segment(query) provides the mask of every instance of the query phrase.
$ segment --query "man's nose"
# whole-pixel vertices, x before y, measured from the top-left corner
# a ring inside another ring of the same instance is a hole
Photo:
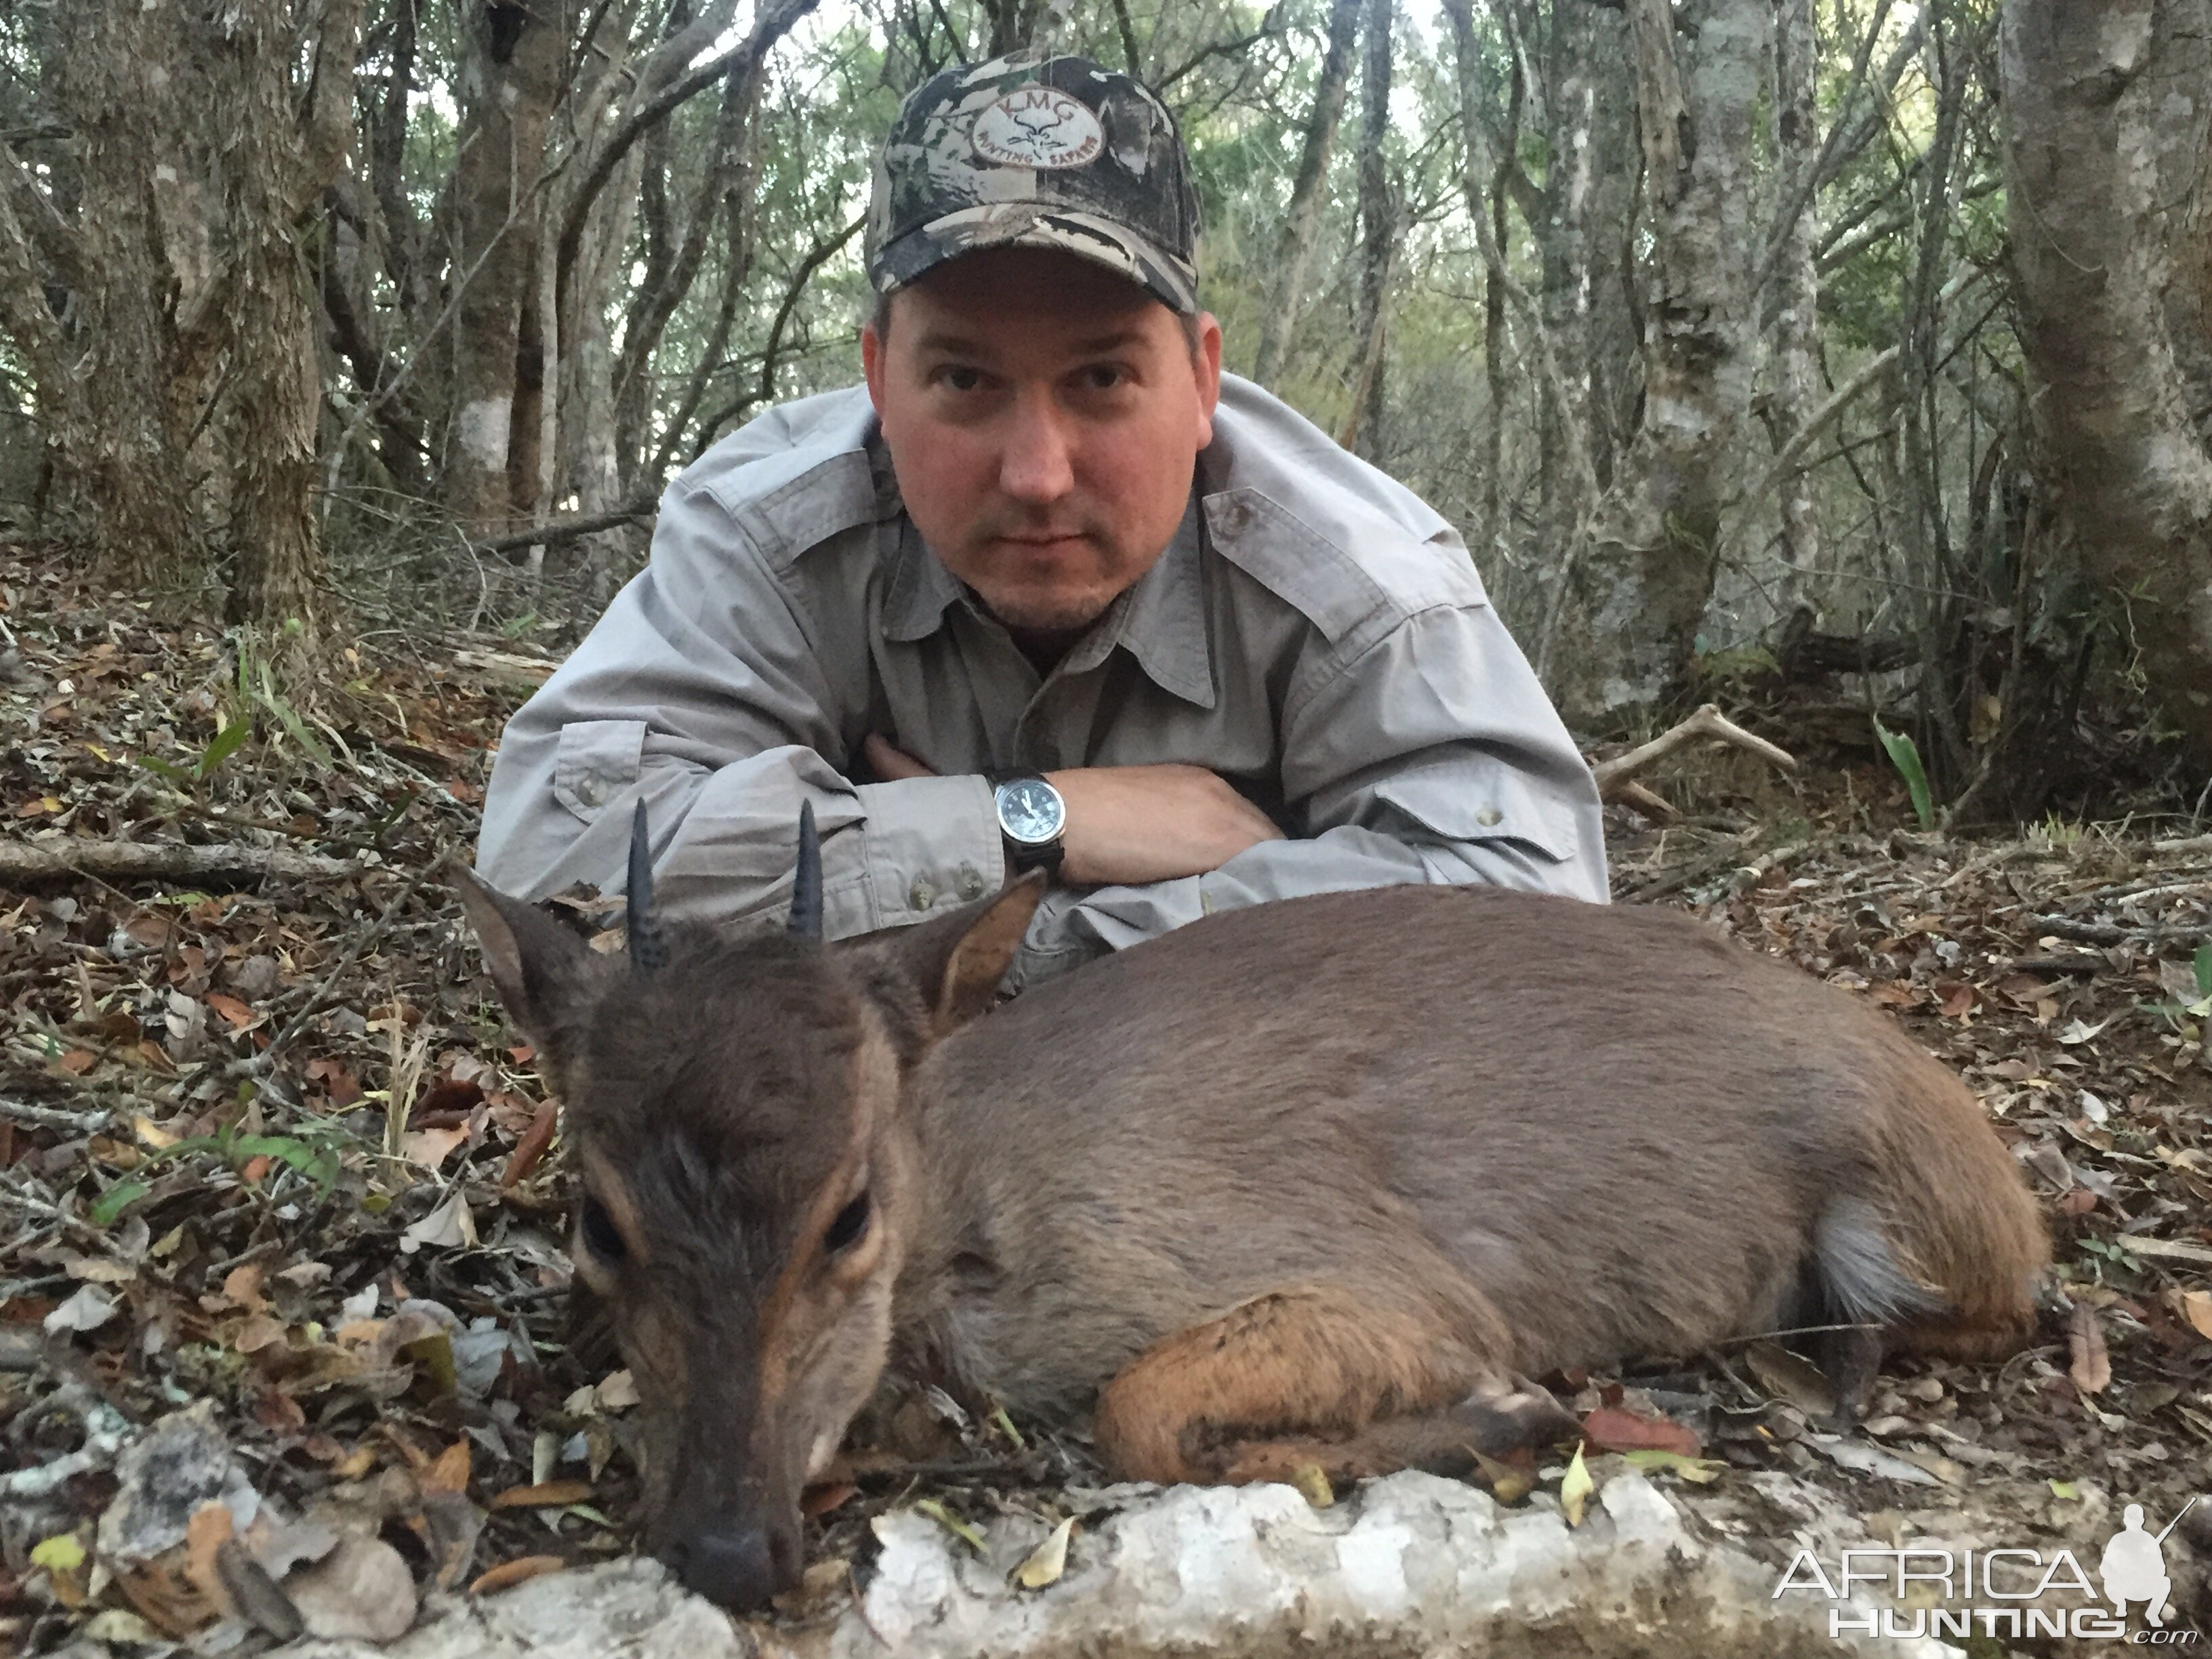
[[[1003,494],[1015,500],[1041,505],[1063,499],[1073,488],[1072,444],[1059,414],[1046,398],[1023,398],[1012,412],[1001,455],[1000,486]]]
[[[730,1522],[708,1525],[671,1544],[664,1553],[668,1565],[685,1587],[726,1608],[741,1612],[765,1607],[774,1595],[792,1587],[799,1579],[795,1540],[787,1543],[773,1537],[769,1528]]]

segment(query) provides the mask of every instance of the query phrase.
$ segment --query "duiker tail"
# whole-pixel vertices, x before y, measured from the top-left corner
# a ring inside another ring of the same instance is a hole
[[[1827,1301],[1843,1316],[1885,1327],[1884,1346],[1893,1352],[1923,1352],[1963,1358],[1993,1357],[2016,1349],[2034,1330],[2036,1287],[2048,1263],[2047,1239],[2018,1165],[1988,1129],[1983,1109],[1970,1090],[1934,1060],[1899,1040],[1876,1057],[1886,1105],[1868,1126],[1875,1194],[1838,1198],[1818,1221],[1815,1237],[1817,1269]]]

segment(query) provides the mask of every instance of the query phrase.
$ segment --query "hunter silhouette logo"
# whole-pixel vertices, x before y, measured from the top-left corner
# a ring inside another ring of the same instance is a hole
[[[1103,149],[1103,133],[1096,114],[1079,100],[1054,88],[1032,86],[1003,98],[978,116],[971,130],[971,144],[977,154],[996,164],[1040,169],[1062,169],[1088,165]]]
[[[2144,1511],[2140,1504],[2129,1504],[2124,1510],[2124,1528],[2109,1540],[2098,1569],[2107,1596],[2121,1618],[2125,1619],[2130,1601],[2143,1601],[2146,1621],[2154,1628],[2163,1628],[2172,1586],[2165,1568],[2162,1549],[2164,1540],[2197,1500],[2193,1496],[2166,1528],[2154,1537],[2143,1528]]]

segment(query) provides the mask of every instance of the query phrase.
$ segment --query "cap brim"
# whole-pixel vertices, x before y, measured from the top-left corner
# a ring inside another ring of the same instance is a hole
[[[885,246],[877,257],[873,273],[878,291],[888,295],[951,258],[994,247],[1036,247],[1071,253],[1146,289],[1172,310],[1187,314],[1197,311],[1195,272],[1128,228],[1098,216],[1069,210],[1060,204],[1034,202],[997,202],[961,209],[916,228]]]

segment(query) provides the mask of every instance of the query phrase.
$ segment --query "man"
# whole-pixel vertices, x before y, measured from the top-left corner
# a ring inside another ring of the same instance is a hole
[[[787,904],[799,808],[810,800],[822,830],[826,932],[834,938],[918,921],[1037,866],[1055,878],[1008,979],[1013,989],[1221,908],[1304,893],[1408,882],[1488,882],[1603,900],[1607,886],[1593,780],[1442,518],[1255,386],[1220,374],[1220,329],[1196,304],[1195,203],[1172,117],[1139,82],[1076,58],[1002,60],[945,71],[908,99],[877,167],[866,258],[879,304],[860,341],[867,386],[776,408],[713,447],[666,492],[647,568],[507,730],[487,798],[479,867],[505,890],[541,896],[580,880],[618,888],[635,801],[648,805],[659,902],[675,915],[774,915]]]

